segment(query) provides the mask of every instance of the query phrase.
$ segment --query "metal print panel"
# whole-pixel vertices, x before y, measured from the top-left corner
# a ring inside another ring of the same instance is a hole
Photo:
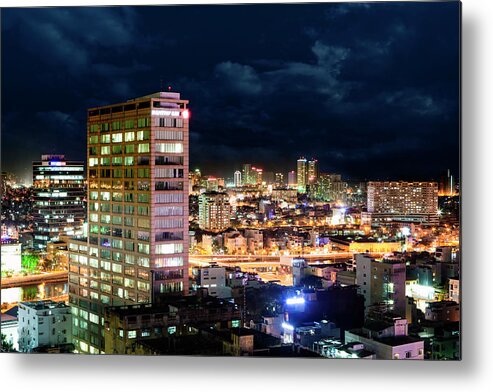
[[[2,110],[1,335],[3,352],[150,355],[178,355],[411,360],[460,360],[460,74],[460,2],[418,2],[112,7],[11,8],[2,10]]]

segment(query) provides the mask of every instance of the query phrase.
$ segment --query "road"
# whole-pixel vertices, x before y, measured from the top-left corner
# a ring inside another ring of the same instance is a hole
[[[43,283],[51,283],[68,282],[68,271],[60,271],[58,272],[42,273],[42,274],[23,276],[17,276],[9,278],[1,278],[1,288],[7,288],[20,287],[40,284]]]
[[[239,267],[244,271],[250,271],[258,269],[273,268],[274,271],[281,266],[280,260],[280,256],[248,255],[190,255],[189,260],[190,265],[194,265],[200,267],[208,266],[212,263],[217,263],[217,265],[228,267],[235,266]],[[336,252],[330,253],[304,255],[303,258],[307,259],[308,264],[312,264],[316,261],[319,262],[332,263],[341,262],[352,259],[353,254],[350,252]],[[293,256],[297,258],[302,256]]]
[[[191,254],[189,259],[197,262],[201,261],[214,262],[239,262],[237,261],[246,262],[279,262],[282,256],[262,255],[195,255]],[[321,260],[319,261],[347,259],[352,258],[354,254],[351,252],[333,252],[329,253],[307,254],[302,255],[292,255],[287,257],[300,257],[310,260]]]

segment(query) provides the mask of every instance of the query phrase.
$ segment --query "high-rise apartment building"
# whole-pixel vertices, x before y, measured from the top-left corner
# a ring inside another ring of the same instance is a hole
[[[307,169],[307,161],[305,158],[301,158],[297,160],[297,189],[299,193],[306,193],[307,179],[308,172]]]
[[[229,198],[226,193],[212,192],[204,193],[199,196],[199,227],[202,229],[212,231],[222,231],[230,227],[230,220],[232,216],[232,208],[229,202]]]
[[[69,245],[69,302],[73,308],[74,320],[74,342],[78,352],[104,353],[104,332],[103,317],[104,307],[154,302],[158,296],[188,294],[188,216],[189,120],[188,101],[181,99],[178,92],[161,92],[124,102],[88,110],[88,239],[72,239]]]
[[[241,187],[242,185],[242,174],[238,169],[234,174],[234,186],[237,187]]]
[[[431,222],[437,219],[438,205],[438,184],[435,182],[410,182],[398,181],[372,182],[368,182],[367,193],[367,208],[372,220],[397,220],[423,222]]]
[[[80,161],[67,161],[64,155],[42,155],[41,161],[33,162],[33,177],[34,199],[33,215],[34,223],[34,237],[33,244],[36,249],[45,250],[49,241],[58,240],[60,235],[73,235],[82,228],[85,218],[84,163]]]

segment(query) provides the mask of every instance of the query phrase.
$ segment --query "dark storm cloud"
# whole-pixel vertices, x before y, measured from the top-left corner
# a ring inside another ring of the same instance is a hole
[[[242,65],[228,61],[218,64],[215,68],[215,75],[216,81],[223,84],[225,88],[230,89],[232,93],[237,93],[241,95],[255,95],[261,93],[262,87],[259,77],[253,67],[246,65]]]
[[[109,49],[113,51],[121,51],[136,45],[134,38],[135,30],[134,13],[132,8],[81,8],[76,11],[69,9],[53,9],[23,10],[8,12],[5,18],[7,22],[6,33],[15,32],[17,42],[22,49],[31,54],[33,60],[74,73],[90,74],[90,67],[110,66],[113,64],[98,64],[94,52]]]
[[[147,94],[169,84],[191,102],[191,165],[201,167],[203,171],[229,176],[243,161],[258,164],[266,170],[293,170],[299,155],[318,157],[323,171],[336,171],[355,178],[436,178],[441,170],[448,168],[458,171],[459,111],[459,3],[403,3],[229,6],[70,8],[5,10],[2,14],[2,162],[4,169],[20,171],[30,166],[19,158],[31,160],[46,152],[61,152],[75,159],[85,159],[85,112],[87,108]]]

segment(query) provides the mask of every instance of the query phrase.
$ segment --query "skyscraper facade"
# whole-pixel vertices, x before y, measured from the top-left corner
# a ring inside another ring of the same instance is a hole
[[[307,161],[305,158],[301,158],[297,160],[297,189],[299,193],[306,193],[307,179]]]
[[[88,110],[88,197],[89,201],[88,216],[89,227],[87,239],[74,239],[69,245],[69,299],[74,315],[74,341],[79,352],[104,352],[103,313],[106,306],[153,302],[160,295],[188,294],[188,216],[189,120],[188,101],[181,99],[178,92],[161,92],[124,102]]]
[[[34,221],[34,237],[33,244],[36,249],[45,250],[48,241],[57,240],[60,235],[73,235],[82,228],[85,218],[84,163],[80,161],[67,161],[64,155],[43,155],[40,161],[33,162],[33,177],[34,199],[33,217]]]

